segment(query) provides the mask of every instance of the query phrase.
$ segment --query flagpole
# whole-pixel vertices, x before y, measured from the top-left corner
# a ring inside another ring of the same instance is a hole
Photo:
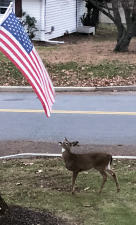
[[[10,4],[5,13],[1,19],[0,21],[0,25],[1,25],[8,15],[10,10],[13,9],[13,2],[10,2]]]

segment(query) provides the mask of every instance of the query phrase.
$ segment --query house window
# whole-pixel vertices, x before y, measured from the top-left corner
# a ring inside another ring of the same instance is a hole
[[[10,4],[11,0],[0,0],[0,14],[4,14]]]
[[[17,17],[22,17],[22,0],[15,0],[15,13]]]

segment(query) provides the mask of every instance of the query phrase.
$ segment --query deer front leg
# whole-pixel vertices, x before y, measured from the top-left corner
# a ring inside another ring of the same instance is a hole
[[[106,175],[105,171],[100,171],[100,173],[103,177],[103,181],[100,189],[99,194],[101,194],[103,188],[105,183],[107,180],[107,173]]]
[[[77,171],[73,171],[72,184],[72,194],[74,194],[75,188],[75,181],[77,177],[78,173]]]

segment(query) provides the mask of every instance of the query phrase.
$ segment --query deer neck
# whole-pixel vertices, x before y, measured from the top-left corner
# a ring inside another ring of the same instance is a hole
[[[69,160],[69,159],[71,155],[70,149],[68,149],[62,148],[62,156],[64,160],[65,161]]]

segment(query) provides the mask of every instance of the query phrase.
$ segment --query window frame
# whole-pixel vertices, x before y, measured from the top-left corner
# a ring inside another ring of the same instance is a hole
[[[1,2],[0,4],[0,15],[3,15],[9,6],[10,5],[6,6],[2,6]],[[1,9],[6,9],[2,12],[4,13],[1,13]],[[9,0],[9,5],[11,1],[12,0]]]
[[[22,18],[22,0],[12,0],[13,1],[13,9],[17,17]],[[4,6],[0,5],[0,15],[4,15],[5,11],[6,11],[9,5],[7,6]],[[1,13],[1,9],[6,9],[2,12],[4,13]],[[10,4],[11,0],[10,0],[9,0],[9,4]],[[19,13],[17,12],[20,11]]]

